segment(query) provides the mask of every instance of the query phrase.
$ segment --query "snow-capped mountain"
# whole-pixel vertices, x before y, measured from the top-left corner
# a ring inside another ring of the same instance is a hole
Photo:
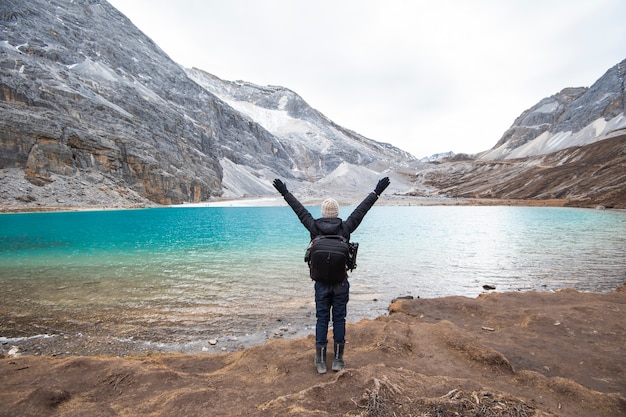
[[[260,87],[245,83],[228,83],[196,70],[187,70],[171,60],[163,51],[106,1],[92,0],[4,0],[0,5],[0,164],[5,182],[4,200],[33,205],[89,205],[157,202],[163,204],[205,201],[212,198],[264,195],[273,191],[270,181],[278,175],[297,184],[314,184],[344,163],[379,171],[412,160],[411,155],[390,145],[375,142],[337,125],[306,104],[297,94],[281,87]]]
[[[475,156],[475,160],[453,157],[443,163],[426,168],[416,173],[414,183],[422,189],[433,188],[436,195],[480,200],[493,199],[501,202],[523,200],[527,204],[533,204],[531,200],[537,200],[537,204],[553,204],[577,206],[626,208],[626,90],[625,85],[626,59],[611,68],[590,87],[566,88],[554,95],[543,99],[520,115],[492,149]]]
[[[478,156],[483,160],[520,158],[546,154],[571,147],[586,145],[626,133],[626,88],[625,84],[626,70],[626,59],[611,68],[590,87],[566,88],[553,96],[545,98],[519,116],[494,147]]]
[[[383,171],[404,166],[414,161],[413,156],[388,144],[369,139],[334,123],[317,110],[312,108],[296,93],[286,88],[277,86],[260,86],[247,82],[240,81],[236,82],[224,81],[200,69],[191,69],[186,71],[191,79],[240,113],[261,126],[274,137],[281,147],[274,152],[284,152],[287,156],[291,177],[300,185],[317,183],[341,166],[360,167],[366,168],[376,176]],[[254,195],[267,186],[267,178],[271,179],[272,171],[259,175],[256,165],[241,159],[241,149],[235,149],[231,159],[226,155],[221,164],[224,170],[223,184],[226,196]]]

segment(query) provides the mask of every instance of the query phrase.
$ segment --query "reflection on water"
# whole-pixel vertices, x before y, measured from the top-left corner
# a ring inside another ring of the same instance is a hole
[[[69,213],[37,213],[0,215],[0,280],[3,304],[42,312],[59,311],[79,317],[98,312],[135,311],[135,320],[185,323],[187,333],[194,327],[223,326],[253,328],[269,319],[312,321],[313,291],[303,258],[309,235],[288,207],[230,208],[181,208]],[[379,207],[374,206],[352,238],[360,243],[358,267],[351,275],[350,321],[384,314],[391,299],[400,296],[436,297],[450,295],[477,296],[485,283],[496,286],[498,291],[554,290],[569,287],[585,291],[608,291],[626,281],[626,212],[554,208],[504,207]],[[318,216],[318,208],[310,208]]]

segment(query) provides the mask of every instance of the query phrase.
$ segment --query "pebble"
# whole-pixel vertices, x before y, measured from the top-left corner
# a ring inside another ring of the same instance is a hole
[[[217,344],[217,340],[215,339],[211,339],[207,342],[209,342],[209,344],[213,346]]]

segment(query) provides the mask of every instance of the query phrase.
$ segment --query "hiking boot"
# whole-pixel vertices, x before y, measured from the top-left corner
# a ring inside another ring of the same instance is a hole
[[[332,364],[332,370],[336,372],[339,371],[345,367],[345,362],[343,359],[344,348],[345,344],[339,344],[335,343],[334,348],[334,352],[335,352]]]
[[[327,372],[326,361],[326,350],[327,352],[326,346],[316,346],[316,353],[314,361],[317,371],[320,374],[324,374]]]

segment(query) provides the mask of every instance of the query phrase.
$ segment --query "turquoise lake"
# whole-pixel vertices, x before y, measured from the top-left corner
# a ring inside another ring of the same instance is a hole
[[[197,333],[199,337],[226,331],[242,336],[266,330],[268,320],[314,324],[313,289],[303,257],[310,236],[288,206],[275,207],[242,207],[164,208],[135,210],[8,214],[0,215],[0,280],[4,298],[31,306],[44,314],[47,309],[78,316],[92,310],[137,312],[137,320],[180,323],[180,333]],[[626,211],[527,207],[409,206],[374,206],[351,238],[360,244],[357,269],[350,275],[351,297],[348,309],[349,322],[385,314],[391,299],[402,296],[429,298],[452,295],[476,296],[483,292],[483,284],[494,285],[498,291],[552,291],[565,288],[603,292],[618,288],[626,279]],[[353,207],[341,207],[341,215],[346,218]],[[310,207],[312,214],[319,216],[319,207]]]

